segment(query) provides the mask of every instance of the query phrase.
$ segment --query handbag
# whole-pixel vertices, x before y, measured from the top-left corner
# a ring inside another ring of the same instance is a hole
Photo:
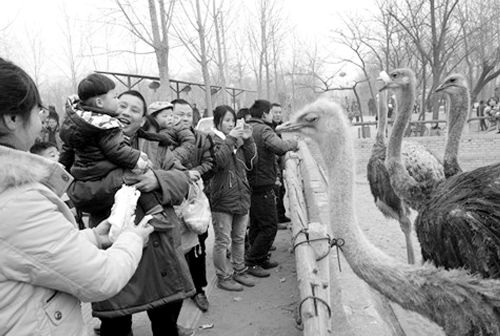
[[[188,197],[183,201],[179,207],[180,216],[188,229],[198,234],[202,234],[206,232],[212,220],[212,217],[209,200],[203,191],[203,182],[201,178],[194,182],[190,182]]]

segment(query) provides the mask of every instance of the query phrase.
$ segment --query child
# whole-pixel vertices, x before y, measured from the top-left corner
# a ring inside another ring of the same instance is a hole
[[[59,152],[54,144],[49,142],[38,142],[33,145],[30,149],[31,153],[39,155],[54,161],[58,162],[59,158]]]
[[[169,149],[172,151],[176,159],[185,167],[188,165],[195,147],[195,137],[189,128],[180,126],[178,117],[173,114],[173,105],[168,102],[157,101],[149,105],[147,115],[148,124],[144,127],[149,131],[155,131],[166,136],[170,143]]]
[[[78,86],[78,94],[79,100],[71,96],[66,103],[66,117],[61,129],[61,137],[66,147],[73,151],[75,159],[70,170],[75,179],[75,183],[90,181],[102,180],[111,172],[121,168],[118,178],[126,173],[123,169],[128,169],[137,174],[144,173],[149,167],[148,159],[146,154],[129,146],[121,129],[121,122],[116,118],[118,102],[114,82],[102,74],[91,74],[82,80]],[[95,211],[98,207],[103,208],[112,204],[114,199],[108,197],[104,200],[94,200],[91,205],[86,202],[79,202],[78,196],[71,193],[71,189],[67,192],[79,210],[91,212]],[[139,202],[146,213],[154,213],[163,209],[154,194],[145,193],[140,197]]]

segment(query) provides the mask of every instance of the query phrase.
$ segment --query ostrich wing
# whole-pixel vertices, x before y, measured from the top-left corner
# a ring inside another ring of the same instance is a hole
[[[444,173],[443,166],[439,159],[425,147],[418,143],[410,141],[404,141],[402,147],[402,159],[405,167],[411,177],[418,183],[426,182],[427,183],[431,182],[436,183],[441,181],[445,178]]]
[[[460,174],[450,178],[438,185],[427,205],[421,211],[415,222],[415,226],[424,259],[433,261],[437,266],[442,266],[446,268],[457,268],[464,267],[485,277],[500,278],[500,164],[497,164],[479,168],[473,171]]]

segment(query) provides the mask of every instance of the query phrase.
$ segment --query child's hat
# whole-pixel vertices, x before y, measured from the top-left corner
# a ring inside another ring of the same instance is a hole
[[[155,114],[163,110],[168,109],[173,109],[173,105],[169,102],[163,101],[158,101],[151,103],[148,107],[147,115],[150,115]]]

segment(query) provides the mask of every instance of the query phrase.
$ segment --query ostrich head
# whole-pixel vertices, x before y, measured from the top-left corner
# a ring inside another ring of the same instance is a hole
[[[384,72],[381,72],[379,79],[381,79],[384,83],[383,87],[378,91],[382,91],[388,89],[398,89],[409,88],[410,84],[415,83],[415,76],[414,72],[410,69],[406,68],[401,68],[393,70],[388,74]]]
[[[320,146],[327,143],[338,140],[330,138],[333,134],[337,138],[342,138],[346,132],[348,125],[347,119],[343,110],[338,104],[324,99],[320,99],[306,106],[301,110],[293,115],[290,121],[283,123],[275,129],[279,132],[294,132],[302,134],[315,140]]]
[[[435,89],[435,93],[443,92],[449,94],[462,94],[463,90],[468,90],[468,84],[466,79],[463,75],[459,74],[453,74],[449,76]]]

